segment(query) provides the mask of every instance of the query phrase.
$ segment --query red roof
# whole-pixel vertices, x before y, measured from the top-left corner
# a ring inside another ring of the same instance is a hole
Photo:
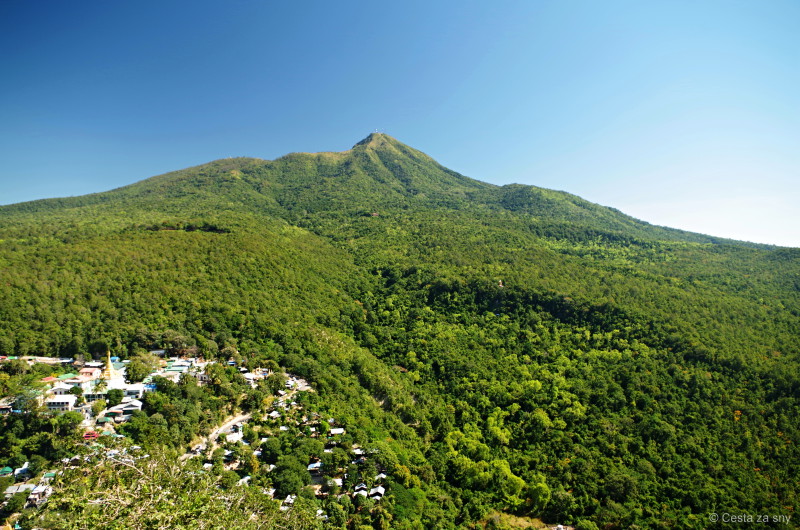
[[[58,379],[57,377],[49,376],[42,379],[40,380],[43,382],[50,382],[57,381]]]

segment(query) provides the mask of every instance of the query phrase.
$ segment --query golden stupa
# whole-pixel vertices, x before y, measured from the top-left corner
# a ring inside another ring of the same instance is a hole
[[[103,371],[102,375],[102,379],[108,382],[117,379],[122,379],[123,377],[121,373],[114,368],[111,359],[110,350],[108,350],[107,353],[106,365]]]

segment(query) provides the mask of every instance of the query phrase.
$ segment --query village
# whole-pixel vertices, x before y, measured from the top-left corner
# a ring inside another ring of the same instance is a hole
[[[255,483],[266,484],[260,491],[277,502],[283,512],[292,508],[300,491],[288,492],[280,477],[270,477],[276,470],[274,449],[266,456],[266,447],[273,447],[278,438],[300,442],[305,438],[320,450],[306,456],[305,469],[310,480],[303,488],[304,494],[322,500],[332,496],[338,499],[346,496],[357,502],[359,498],[380,502],[388,488],[386,470],[373,461],[378,450],[363,448],[348,435],[345,427],[331,417],[322,417],[319,412],[304,410],[305,396],[315,391],[303,378],[280,372],[284,387],[277,390],[263,413],[243,413],[227,418],[214,430],[191,445],[180,459],[183,463],[195,459],[202,460],[202,469],[212,472],[234,472],[239,478],[237,486],[251,486]],[[92,457],[78,455],[63,459],[58,466],[35,474],[31,472],[28,461],[19,467],[6,466],[0,469],[0,477],[15,482],[4,490],[4,503],[16,496],[26,495],[25,505],[33,507],[42,505],[54,491],[53,479],[65,469],[78,467],[96,459],[148,458],[140,453],[132,456],[140,447],[132,446],[121,449],[113,443],[103,444],[104,439],[116,441],[125,437],[119,430],[133,415],[142,410],[144,394],[156,390],[155,380],[159,377],[177,383],[185,374],[195,379],[200,386],[210,383],[206,368],[215,362],[189,357],[162,358],[159,366],[140,382],[127,382],[125,375],[128,362],[107,354],[105,362],[91,361],[79,364],[67,359],[39,358],[20,358],[31,365],[40,362],[59,365],[67,371],[60,375],[41,378],[42,389],[36,393],[39,405],[54,416],[69,413],[80,415],[80,428],[83,445],[90,448]],[[273,374],[273,370],[236,368],[250,387]],[[21,414],[12,395],[0,400],[0,414]],[[243,455],[251,454],[260,464],[246,463]],[[319,508],[317,515],[320,520],[328,519],[325,510]],[[245,472],[258,468],[259,481]],[[163,351],[157,350],[150,353],[163,357]],[[227,361],[228,366],[235,367],[236,361]],[[0,362],[17,359],[0,357]]]

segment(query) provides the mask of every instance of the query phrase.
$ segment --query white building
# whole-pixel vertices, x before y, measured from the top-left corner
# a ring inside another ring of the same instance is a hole
[[[65,395],[54,395],[47,398],[45,402],[46,407],[51,411],[58,411],[65,412],[74,410],[78,397],[71,394]]]

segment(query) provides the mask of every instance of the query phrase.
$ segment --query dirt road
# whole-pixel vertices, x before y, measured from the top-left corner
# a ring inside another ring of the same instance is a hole
[[[209,445],[212,452],[217,446],[217,441],[220,434],[226,432],[235,424],[245,422],[251,418],[251,414],[240,414],[225,421],[222,425],[215,429],[207,436],[205,445],[208,449]],[[181,456],[179,460],[183,461],[195,455],[194,453],[188,452]]]

